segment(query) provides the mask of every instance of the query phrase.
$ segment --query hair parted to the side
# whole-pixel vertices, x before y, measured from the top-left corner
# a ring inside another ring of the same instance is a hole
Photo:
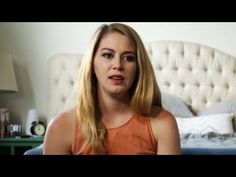
[[[104,154],[105,152],[106,141],[105,140],[106,136],[106,132],[105,128],[100,120],[100,112],[97,97],[97,80],[95,75],[93,72],[93,62],[96,52],[99,47],[101,39],[107,34],[113,32],[117,32],[126,36],[127,36],[134,45],[137,58],[138,68],[137,75],[133,84],[130,89],[131,98],[130,103],[131,108],[136,112],[140,114],[148,115],[150,112],[153,105],[157,106],[162,107],[161,102],[161,97],[159,88],[157,84],[154,72],[149,57],[142,41],[136,31],[130,27],[124,24],[118,23],[113,23],[108,25],[106,24],[100,26],[94,35],[91,41],[87,51],[84,56],[79,71],[78,79],[77,98],[77,105],[76,110],[78,122],[80,126],[81,132],[83,133],[84,141],[84,145],[91,145],[93,149],[98,153]]]

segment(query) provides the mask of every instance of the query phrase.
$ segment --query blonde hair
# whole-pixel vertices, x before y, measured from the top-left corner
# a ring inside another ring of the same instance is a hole
[[[103,24],[95,33],[81,64],[79,71],[78,83],[77,96],[77,106],[76,110],[77,116],[81,131],[83,134],[84,140],[84,144],[89,144],[98,153],[105,153],[105,149],[106,143],[105,139],[106,137],[106,131],[103,125],[100,120],[100,113],[97,96],[97,80],[95,74],[93,74],[93,60],[96,52],[99,47],[100,42],[104,35],[108,33],[115,32],[121,33],[129,38],[135,47],[137,57],[138,69],[137,75],[133,84],[130,89],[131,96],[130,105],[133,110],[138,113],[148,115],[150,112],[153,105],[157,106],[162,107],[161,102],[160,90],[157,84],[154,72],[146,50],[142,41],[136,31],[130,27],[126,25],[118,23],[113,23],[109,25]]]

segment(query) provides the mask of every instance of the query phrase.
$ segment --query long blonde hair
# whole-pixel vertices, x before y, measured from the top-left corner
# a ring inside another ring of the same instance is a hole
[[[106,131],[103,125],[100,120],[100,113],[97,96],[97,80],[95,75],[93,72],[93,60],[96,52],[99,47],[100,42],[104,35],[108,33],[115,32],[121,33],[129,38],[135,47],[137,58],[138,66],[138,70],[137,75],[133,84],[130,89],[131,96],[130,105],[133,110],[138,113],[148,115],[150,112],[153,105],[157,106],[162,107],[161,102],[160,90],[157,84],[154,72],[146,50],[142,41],[136,31],[130,27],[126,25],[118,23],[114,23],[107,25],[108,24],[101,25],[95,33],[81,64],[79,71],[78,81],[77,98],[77,106],[76,110],[77,116],[81,131],[83,134],[84,140],[84,144],[89,144],[98,153],[105,153],[105,149],[106,143],[105,139],[106,137]]]

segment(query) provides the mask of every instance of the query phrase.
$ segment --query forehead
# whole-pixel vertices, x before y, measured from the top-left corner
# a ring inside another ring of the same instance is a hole
[[[105,48],[103,47],[108,48],[119,49],[130,50],[135,51],[135,48],[133,42],[126,36],[120,33],[116,32],[110,32],[112,33],[108,33],[103,36],[100,42],[99,47],[100,48]]]

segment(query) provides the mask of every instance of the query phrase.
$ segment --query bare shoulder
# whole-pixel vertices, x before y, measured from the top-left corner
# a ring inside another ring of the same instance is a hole
[[[151,121],[151,125],[154,137],[155,138],[158,145],[157,150],[157,154],[165,154],[165,155],[169,154],[176,155],[181,153],[180,142],[180,140],[178,128],[175,117],[169,112],[162,108],[154,107],[152,108]]]
[[[52,119],[47,128],[44,140],[44,154],[69,154],[70,152],[72,143],[74,139],[75,128],[76,118],[75,109],[71,109],[71,110],[64,112],[60,114],[56,117]]]
[[[175,123],[175,116],[174,118],[173,114],[163,108],[155,106],[153,106],[151,110],[150,117],[151,117],[153,122],[163,122],[163,123],[167,122],[172,121],[174,120]]]
[[[157,107],[153,107],[151,113],[151,123],[152,127],[155,132],[163,132],[168,131],[168,130],[173,128],[177,128],[177,126],[175,118],[172,113],[171,113],[163,108]]]
[[[173,133],[178,135],[178,129],[175,117],[174,118],[173,114],[163,108],[157,107],[153,107],[151,113],[151,125],[154,135],[156,139],[160,139],[160,137],[170,134],[174,134]]]
[[[154,134],[154,135],[158,136],[164,133],[168,133],[166,132],[170,130],[174,130],[178,129],[177,126],[176,120],[172,113],[171,113],[163,108],[157,107],[152,107],[151,116],[151,124]],[[158,138],[157,136],[156,138]]]
[[[67,129],[72,126],[75,125],[76,116],[75,112],[75,108],[72,109],[65,112],[61,113],[54,118],[49,122],[48,128],[55,129],[56,131],[59,127],[60,130]]]

